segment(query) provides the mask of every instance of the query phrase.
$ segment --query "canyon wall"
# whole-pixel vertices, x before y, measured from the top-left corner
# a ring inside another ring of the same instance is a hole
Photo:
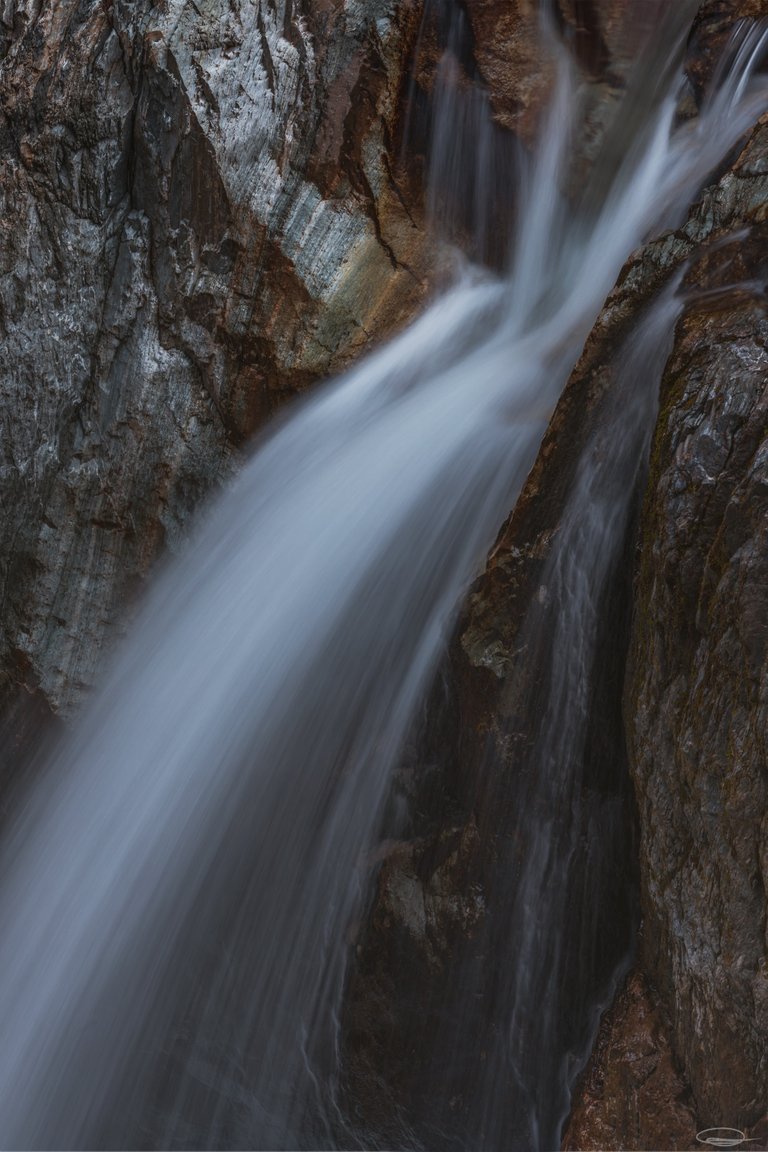
[[[246,442],[283,403],[405,322],[425,300],[429,273],[418,164],[401,168],[402,110],[422,10],[416,0],[207,1],[7,0],[0,8],[0,399],[0,564],[0,754],[7,769],[51,715],[69,716],[98,676],[99,663],[162,554],[181,548],[193,511],[230,475]],[[534,620],[544,643],[555,625],[542,579],[581,451],[612,389],[625,334],[664,279],[688,258],[691,298],[661,384],[661,406],[642,511],[641,493],[606,595],[589,748],[588,786],[612,820],[619,853],[599,863],[601,902],[589,905],[593,861],[586,850],[570,916],[594,915],[602,949],[568,969],[573,990],[584,975],[603,985],[630,942],[635,914],[626,893],[638,890],[642,923],[635,970],[604,1020],[565,1138],[567,1148],[689,1147],[697,1127],[733,1123],[758,1133],[768,1102],[768,1001],[766,763],[767,510],[765,269],[768,262],[768,126],[763,124],[680,229],[635,254],[610,298],[557,412],[524,495],[474,589],[432,698],[425,727],[397,781],[412,811],[406,835],[386,847],[368,923],[359,927],[347,1006],[348,1092],[365,1124],[386,1131],[387,1117],[420,1106],[427,1131],[433,1118],[423,1100],[438,1077],[460,1134],[481,1069],[430,1065],[447,1003],[471,986],[474,1009],[463,1025],[480,1032],[492,1016],[496,988],[477,972],[484,949],[499,944],[489,909],[524,848],[505,786],[538,733],[533,708],[546,668],[532,676],[528,650]],[[469,7],[473,66],[488,83],[498,124],[528,140],[549,78],[537,49],[533,0],[478,0]],[[553,8],[584,72],[605,96],[618,86],[642,3],[564,0]],[[691,42],[692,93],[699,92],[736,17],[768,15],[765,0],[705,0]],[[417,97],[427,100],[437,39],[427,28]],[[567,1019],[563,1034],[585,1040]]]
[[[690,1147],[695,1130],[720,1125],[740,1128],[761,1147],[768,1136],[768,1024],[765,977],[768,972],[766,780],[768,582],[766,578],[766,446],[768,438],[765,277],[768,260],[768,184],[765,177],[768,128],[764,123],[685,229],[688,237],[713,224],[737,235],[698,261],[689,276],[692,292],[664,377],[638,543],[632,631],[624,708],[632,777],[638,808],[642,918],[637,973],[605,1021],[565,1143],[568,1148]],[[768,16],[768,5],[704,4],[695,32],[694,80],[721,49],[734,15]]]
[[[158,557],[181,546],[192,511],[230,474],[243,444],[291,396],[343,365],[412,315],[426,293],[423,233],[416,208],[408,209],[395,180],[398,123],[419,5],[389,1],[304,3],[89,0],[9,0],[0,10],[0,401],[4,415],[1,436],[0,698],[6,761],[48,712],[68,716],[94,681],[114,629],[122,625]]]
[[[502,979],[487,970],[522,946],[514,925],[499,923],[533,845],[515,806],[520,798],[540,797],[530,749],[542,738],[541,717],[549,668],[540,655],[557,632],[557,601],[552,605],[552,563],[583,451],[606,452],[591,442],[618,381],[626,335],[665,279],[684,266],[688,300],[660,386],[660,411],[642,511],[640,478],[622,552],[602,592],[598,661],[589,668],[590,716],[580,768],[587,804],[566,793],[559,799],[572,810],[577,879],[563,902],[564,949],[591,917],[597,954],[570,957],[560,976],[576,1009],[585,977],[594,990],[607,989],[608,976],[640,924],[634,971],[604,1019],[591,1060],[580,1081],[563,1146],[582,1149],[696,1147],[696,1131],[715,1125],[738,1126],[762,1141],[768,1104],[766,992],[766,627],[766,432],[765,271],[768,264],[768,127],[763,123],[680,228],[637,252],[623,271],[558,407],[525,491],[468,600],[421,733],[403,769],[400,789],[409,799],[411,822],[382,865],[369,922],[360,935],[347,1005],[350,1042],[349,1091],[379,1132],[400,1103],[425,1139],[446,1114],[459,1133],[486,1072],[471,1066],[489,1054],[472,1048],[472,1036],[486,1036],[491,1050]],[[691,38],[689,68],[693,92],[700,92],[737,17],[768,15],[765,4],[703,4]],[[559,1024],[562,1042],[579,1047],[566,1009]],[[595,796],[621,823],[595,824]],[[640,906],[635,913],[628,894],[639,889]],[[444,1022],[454,1013],[461,1036]]]

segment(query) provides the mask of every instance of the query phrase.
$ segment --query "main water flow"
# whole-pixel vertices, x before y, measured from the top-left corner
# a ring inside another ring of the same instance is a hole
[[[376,839],[393,766],[445,642],[458,603],[522,485],[559,394],[625,258],[652,231],[678,222],[702,181],[766,107],[766,91],[750,79],[764,39],[756,29],[743,35],[732,66],[696,121],[677,123],[678,63],[695,4],[674,0],[665,26],[640,61],[581,196],[567,194],[580,94],[564,61],[535,157],[518,182],[513,251],[508,273],[498,279],[471,269],[403,335],[303,404],[264,442],[231,489],[211,508],[190,549],[159,580],[129,641],[74,732],[56,753],[4,834],[0,894],[0,1139],[4,1148],[169,1146],[291,1148],[329,1146],[340,1129],[332,1085],[349,928],[365,898],[361,861]]]

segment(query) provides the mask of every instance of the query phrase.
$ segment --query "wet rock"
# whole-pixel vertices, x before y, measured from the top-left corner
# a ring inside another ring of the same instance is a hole
[[[434,837],[394,843],[389,848],[378,873],[377,896],[371,919],[363,926],[356,944],[353,982],[345,1007],[345,1047],[352,1056],[344,1078],[350,1118],[367,1142],[385,1140],[398,1147],[406,1134],[440,1117],[440,1102],[433,1099],[431,1067],[445,1006],[431,991],[444,982],[446,961],[475,942],[485,911],[479,864],[479,831],[471,822],[463,827],[442,827]],[[463,1102],[461,1085],[453,1079],[450,1086],[458,1122]],[[460,1142],[456,1131],[450,1138]]]
[[[14,0],[0,12],[0,135],[5,162],[0,179],[0,486],[2,503],[0,675],[22,691],[38,691],[53,710],[69,713],[96,677],[103,649],[161,552],[181,546],[192,511],[228,476],[244,442],[288,397],[349,360],[411,315],[426,290],[418,205],[406,208],[394,174],[404,69],[418,24],[418,5],[376,0],[361,4],[171,3],[160,6],[116,0]]]
[[[763,286],[768,250],[764,166],[768,137],[760,126],[739,159],[703,201],[677,240],[733,227],[737,234],[700,257],[690,276],[692,291],[704,289],[709,295],[693,302],[680,326],[664,380],[641,536],[642,543],[625,708],[631,762],[639,809],[643,929],[638,982],[656,986],[653,1033],[663,1075],[648,1082],[654,1096],[653,1119],[639,1115],[636,1079],[625,1066],[637,1033],[637,988],[632,984],[608,1015],[568,1132],[567,1147],[688,1147],[680,1104],[692,1113],[696,1131],[714,1125],[737,1126],[760,1143],[766,1103],[766,1029],[762,989],[766,960],[764,883],[765,683],[764,635],[768,618],[765,594],[765,499],[760,460],[766,434],[765,382],[761,333],[765,325]],[[624,282],[634,281],[640,269],[629,267]],[[667,1050],[671,1053],[675,1076],[668,1076]],[[738,234],[738,226],[751,223],[750,232]]]
[[[645,923],[643,960],[671,1013],[674,1049],[691,1086],[700,1126],[753,1124],[768,1108],[768,952],[766,946],[766,732],[768,728],[768,589],[767,358],[768,316],[762,284],[739,295],[717,295],[692,305],[681,324],[666,375],[645,508],[627,700],[627,724],[641,824],[641,878]],[[733,252],[730,273],[762,280],[768,258],[768,234],[761,226]]]
[[[698,1147],[695,1137],[698,1128],[689,1101],[689,1091],[675,1064],[669,1040],[669,1025],[645,979],[635,973],[628,981],[603,1019],[590,1063],[583,1080],[563,1141],[563,1152],[598,1152],[605,1149],[694,1149]]]
[[[766,966],[764,828],[765,634],[765,486],[760,471],[766,433],[763,283],[768,252],[764,204],[768,192],[763,171],[768,139],[764,125],[758,128],[730,172],[706,195],[681,232],[656,242],[629,262],[585,350],[623,317],[635,290],[641,298],[660,270],[685,254],[694,255],[690,291],[707,293],[682,320],[665,378],[645,510],[625,710],[631,766],[638,804],[643,930],[640,970],[605,1022],[586,1083],[577,1095],[567,1147],[688,1147],[696,1130],[720,1124],[752,1131],[766,1111],[766,1031],[762,986]],[[565,429],[574,428],[573,380],[561,403],[528,486],[530,500],[556,490]],[[627,1063],[637,1035],[640,990],[650,980],[656,988],[652,1038],[660,1069],[640,1087]],[[502,661],[509,650],[509,628],[499,623],[498,594],[487,597],[480,633]],[[654,1108],[643,1118],[639,1104],[647,1095]],[[700,237],[712,243],[702,252],[695,243]],[[589,371],[594,389],[603,373]],[[516,515],[525,524],[525,499]],[[561,495],[550,513],[555,523]]]
[[[585,747],[586,793],[610,815],[617,853],[599,863],[586,852],[576,870],[585,886],[568,893],[562,939],[587,915],[600,920],[597,955],[571,958],[566,984],[577,1002],[588,982],[597,995],[631,936],[634,820],[625,790],[629,761],[622,727],[622,690],[633,610],[631,687],[625,706],[639,812],[644,932],[643,969],[605,1026],[619,1067],[603,1079],[599,1105],[579,1097],[571,1137],[584,1147],[688,1147],[698,1126],[755,1124],[764,1108],[766,1035],[761,984],[765,970],[765,571],[764,509],[765,367],[763,352],[768,126],[760,125],[731,169],[704,195],[683,226],[635,253],[608,300],[552,420],[526,487],[469,598],[431,704],[411,797],[413,842],[391,858],[360,940],[346,1007],[350,1036],[364,1019],[375,1038],[365,1065],[349,1066],[349,1095],[379,1133],[371,1089],[399,1103],[421,1139],[434,1139],[447,1123],[457,1144],[479,1129],[467,1121],[485,1077],[483,1049],[493,1043],[500,981],[488,973],[512,945],[499,924],[529,849],[515,797],[537,794],[531,751],[540,737],[541,703],[549,667],[539,661],[557,623],[546,575],[581,457],[611,398],[625,338],[645,306],[675,269],[690,261],[691,302],[666,375],[644,522],[641,577],[633,593],[634,535],[630,518],[625,546],[605,588]],[[436,953],[424,929],[387,895],[399,885],[392,873],[407,861],[409,908],[419,905],[430,876],[411,864],[449,828],[478,828],[475,853],[462,858],[456,895],[480,892],[482,915],[469,931]],[[575,807],[576,843],[606,843],[593,815]],[[512,1125],[515,1113],[511,1083],[494,1084],[496,1108]],[[625,1069],[642,1028],[650,1029],[646,1065]],[[557,1027],[574,1052],[586,1041],[566,1012]],[[657,989],[659,1014],[649,1026],[643,980]],[[418,1004],[434,1038],[427,1066]],[[639,1122],[639,1098],[657,1110],[653,1126]],[[386,1002],[387,1027],[377,1030],[378,1008]],[[389,951],[390,932],[399,940],[397,956]]]
[[[610,89],[637,55],[638,45],[659,17],[659,9],[653,0],[643,3],[627,0],[551,0],[546,4],[523,0],[501,3],[497,0],[474,0],[467,8],[474,36],[474,51],[480,74],[488,86],[498,121],[530,142],[534,137],[537,123],[551,88],[555,65],[552,45],[542,39],[543,13],[547,14],[578,67],[581,77],[598,90],[591,95],[595,104],[604,101]]]
[[[450,1132],[450,1146],[472,1146],[481,1130],[488,1147],[504,1147],[504,1134],[519,1123],[529,1103],[516,1096],[507,1060],[497,1061],[506,1044],[504,1002],[509,967],[513,972],[521,935],[515,894],[547,822],[552,800],[539,786],[547,767],[536,757],[549,723],[548,704],[560,607],[550,560],[585,442],[604,408],[616,378],[616,355],[631,322],[628,300],[618,288],[563,397],[515,513],[501,531],[485,571],[473,587],[428,709],[409,783],[412,840],[400,846],[381,870],[369,920],[361,931],[345,1006],[348,1097],[373,1139],[394,1145],[411,1129],[426,1146]],[[543,1006],[521,1024],[518,1038],[525,1051],[531,1027],[585,1058],[590,1038],[583,1027],[590,998],[609,984],[613,970],[630,946],[633,916],[633,832],[621,714],[621,687],[628,637],[630,590],[626,566],[613,576],[603,600],[598,647],[601,665],[589,687],[593,713],[599,720],[578,736],[587,742],[574,779],[584,779],[586,801],[569,782],[557,804],[574,815],[564,833],[578,862],[567,885],[558,872],[563,904],[555,976],[541,964],[563,996],[559,1001],[529,971],[531,1000]],[[461,837],[465,848],[450,876],[456,903],[477,898],[478,918],[437,941],[414,911],[425,905],[445,836]],[[649,298],[663,273],[661,249],[644,253],[644,285]],[[600,947],[584,951],[582,929],[589,920]],[[555,1128],[560,1100],[544,1108]],[[393,900],[392,892],[406,892],[409,900]],[[522,1147],[529,1136],[516,1129]],[[537,918],[535,902],[526,917]]]
[[[688,74],[698,94],[702,92],[708,79],[716,69],[733,31],[735,19],[756,20],[768,17],[768,3],[763,0],[705,0],[701,5],[691,33]]]
[[[517,130],[530,139],[535,132],[535,122],[551,86],[553,60],[542,52],[538,6],[530,0],[516,0],[512,3],[500,4],[495,0],[480,0],[468,6],[475,42],[475,54],[480,72],[489,88],[497,117],[504,126]]]

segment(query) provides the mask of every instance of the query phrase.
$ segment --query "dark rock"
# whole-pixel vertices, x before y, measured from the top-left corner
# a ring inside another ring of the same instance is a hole
[[[662,405],[645,508],[627,701],[627,722],[641,823],[641,873],[645,927],[643,960],[670,1010],[675,1050],[693,1091],[700,1126],[753,1124],[768,1108],[768,952],[766,948],[766,732],[768,728],[768,604],[767,354],[768,314],[762,289],[712,297],[692,304],[681,325],[662,389]],[[768,232],[761,226],[734,249],[728,277],[763,280],[768,264]],[[698,278],[711,286],[712,270],[700,266]]]
[[[683,1105],[698,1130],[715,1125],[737,1126],[761,1147],[766,1099],[766,1024],[761,983],[766,970],[764,825],[765,785],[765,688],[764,635],[768,618],[765,592],[764,481],[759,475],[760,452],[767,430],[760,331],[765,325],[763,286],[768,260],[764,163],[768,141],[764,125],[684,229],[685,238],[751,223],[751,231],[714,247],[696,263],[690,278],[693,291],[704,289],[708,296],[694,301],[681,325],[662,387],[662,404],[645,507],[630,668],[625,707],[639,815],[644,928],[640,953],[641,970],[607,1017],[567,1135],[566,1147],[689,1147]],[[641,1089],[627,1062],[635,1044],[639,1006],[650,997],[654,1004],[651,1049],[660,1057],[659,1069]],[[741,293],[726,288],[741,281],[747,286]],[[644,1094],[652,1097],[647,1110],[638,1106]],[[700,22],[715,6],[705,5]]]
[[[754,1124],[764,1109],[766,1041],[762,983],[765,972],[764,822],[765,752],[765,523],[761,448],[765,435],[763,299],[757,287],[731,292],[733,283],[759,283],[765,277],[768,127],[761,125],[731,169],[707,192],[682,228],[643,248],[630,259],[606,304],[550,425],[524,492],[469,597],[422,735],[412,799],[412,840],[392,854],[383,872],[350,981],[346,1010],[350,1037],[369,1030],[365,1062],[348,1061],[348,1093],[375,1130],[397,1105],[427,1143],[449,1123],[451,1137],[460,1147],[478,1092],[486,1089],[482,1037],[494,1044],[495,972],[511,940],[499,926],[528,849],[515,798],[535,791],[534,748],[548,666],[539,662],[554,626],[540,591],[580,459],[614,387],[618,354],[633,323],[674,269],[691,259],[690,289],[706,294],[683,321],[663,391],[663,402],[644,523],[642,574],[634,610],[633,675],[627,715],[639,804],[645,970],[659,991],[659,1037],[668,1017],[673,1031],[658,1043],[663,1073],[647,1089],[658,1110],[653,1127],[638,1128],[637,1103],[626,1077],[607,1077],[599,1110],[577,1100],[578,1138],[587,1147],[648,1147],[652,1130],[687,1148],[695,1133],[690,1124]],[[579,862],[567,905],[578,918],[587,906],[596,919],[600,953],[562,973],[577,1015],[587,984],[595,996],[632,935],[632,809],[622,788],[628,769],[621,729],[621,691],[632,606],[630,539],[607,585],[584,763],[587,793],[601,795],[624,833],[624,854],[608,855],[596,880],[588,853]],[[480,915],[470,929],[436,946],[412,910],[424,906],[434,855],[444,836],[459,837],[475,828],[454,878],[461,901],[478,892]],[[612,1046],[630,1045],[637,1024],[636,988],[611,1016]],[[515,1094],[508,1083],[495,1085],[498,1112],[513,1124]],[[560,1042],[583,1042],[573,1021],[561,1020]],[[604,843],[590,818],[574,840]],[[560,925],[566,953],[571,927],[567,917]],[[407,905],[390,897],[400,889],[409,893]],[[483,1130],[490,1147],[503,1138]],[[580,901],[579,882],[593,903]]]
[[[703,0],[691,33],[689,60],[687,72],[699,96],[717,67],[733,31],[735,19],[755,20],[768,17],[768,3],[764,0]]]

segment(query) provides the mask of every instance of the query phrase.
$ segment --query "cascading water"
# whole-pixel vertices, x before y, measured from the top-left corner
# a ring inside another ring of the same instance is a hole
[[[536,570],[535,593],[516,630],[503,696],[493,711],[499,731],[461,766],[463,776],[472,768],[477,787],[468,782],[476,841],[493,846],[473,863],[485,896],[486,912],[455,957],[446,984],[438,987],[431,1060],[421,1069],[415,1097],[429,1101],[411,1119],[424,1147],[556,1149],[570,1108],[571,1089],[590,1052],[601,1010],[611,1000],[630,955],[633,892],[627,876],[631,832],[626,810],[626,771],[621,740],[609,728],[619,713],[625,634],[621,581],[617,579],[647,457],[659,383],[683,301],[675,293],[681,272],[612,358],[613,384],[589,418],[593,431],[580,458],[545,561]],[[603,729],[597,742],[589,727],[595,722]],[[516,749],[499,762],[499,746]]]
[[[501,133],[493,118],[489,95],[479,82],[472,52],[471,26],[462,7],[453,0],[427,0],[423,14],[423,24],[434,18],[438,36],[444,46],[436,72],[429,122],[423,131],[427,139],[428,168],[426,181],[428,217],[441,235],[459,240],[467,256],[494,268],[504,267],[513,220],[510,193],[523,157],[516,137]],[[404,134],[406,142],[411,135],[412,116],[408,112]],[[415,103],[417,88],[412,84],[410,103]]]
[[[670,291],[661,298],[618,357],[618,379],[601,420],[585,448],[552,550],[541,575],[550,620],[545,655],[546,687],[541,693],[538,737],[521,772],[529,821],[520,809],[515,820],[518,845],[525,844],[515,891],[502,913],[501,936],[516,943],[516,963],[503,982],[509,1040],[493,1068],[508,1067],[525,1097],[523,1147],[555,1147],[570,1106],[570,1087],[590,1046],[590,1013],[572,1013],[568,1000],[578,1001],[598,966],[579,949],[596,950],[605,922],[596,894],[610,906],[611,872],[619,855],[614,848],[627,834],[621,795],[596,787],[585,771],[592,759],[586,747],[600,653],[599,642],[611,576],[619,565],[653,427],[659,385],[682,304]],[[524,624],[522,640],[541,620],[539,612]],[[561,926],[560,933],[541,932],[554,922]],[[531,635],[531,654],[537,649]]]
[[[766,106],[766,93],[748,81],[762,37],[755,33],[697,122],[675,126],[675,64],[695,4],[677,2],[648,62],[640,66],[585,193],[574,206],[565,196],[576,93],[565,64],[535,164],[519,184],[515,252],[508,277],[469,274],[402,337],[300,407],[261,447],[230,492],[213,508],[191,549],[160,579],[136,629],[75,734],[55,755],[5,835],[0,892],[0,1138],[5,1147],[169,1146],[298,1148],[355,1142],[337,1107],[334,1089],[338,1014],[350,925],[364,902],[364,856],[374,845],[395,761],[441,651],[458,601],[520,489],[564,383],[622,262],[649,230],[676,220],[703,179]],[[553,709],[568,711],[572,675],[566,665],[566,683],[550,696]],[[554,743],[541,757],[551,770],[560,753]],[[530,1095],[547,1100],[547,1089],[532,1084]]]

